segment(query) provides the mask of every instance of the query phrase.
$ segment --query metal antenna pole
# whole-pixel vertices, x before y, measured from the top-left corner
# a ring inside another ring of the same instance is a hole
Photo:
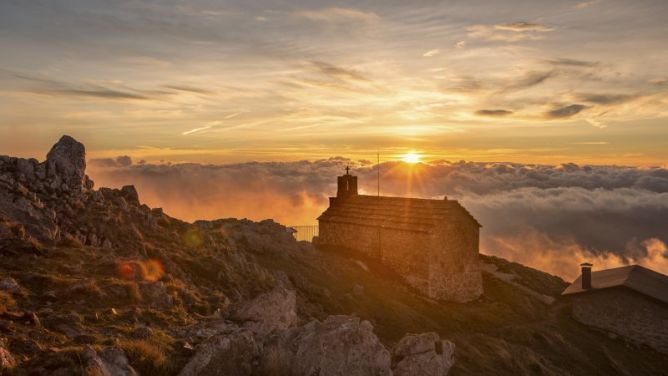
[[[377,195],[379,198],[380,194],[380,161],[379,152],[377,152]]]

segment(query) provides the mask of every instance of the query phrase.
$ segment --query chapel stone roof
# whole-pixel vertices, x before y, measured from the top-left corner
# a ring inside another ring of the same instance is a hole
[[[455,200],[442,200],[362,195],[356,195],[349,197],[337,199],[318,219],[320,221],[397,229],[420,232],[430,232],[436,227],[455,220],[468,219],[476,225],[481,226],[469,212]]]
[[[631,265],[622,267],[615,268],[597,271],[591,273],[591,289],[582,289],[581,276],[576,279],[561,295],[569,295],[622,286],[629,288],[635,291],[668,304],[668,276],[638,265]]]

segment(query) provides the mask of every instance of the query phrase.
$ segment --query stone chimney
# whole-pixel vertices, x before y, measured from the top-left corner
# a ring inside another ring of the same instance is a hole
[[[343,198],[358,195],[357,182],[357,176],[350,175],[349,172],[350,168],[346,166],[346,174],[337,178],[337,198]]]
[[[591,279],[591,269],[593,265],[594,264],[588,263],[583,263],[579,266],[581,266],[581,286],[583,290],[587,290],[592,288]]]

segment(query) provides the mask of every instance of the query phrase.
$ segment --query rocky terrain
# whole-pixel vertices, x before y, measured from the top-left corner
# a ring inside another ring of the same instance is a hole
[[[431,301],[400,283],[396,275],[375,263],[338,252],[315,250],[310,243],[295,241],[289,229],[270,220],[260,222],[232,219],[186,223],[165,214],[161,209],[143,205],[134,187],[96,189],[85,173],[85,146],[65,135],[49,152],[45,161],[0,156],[0,374],[17,375],[442,375],[488,374],[601,375],[668,375],[668,359],[650,349],[580,325],[571,318],[568,304],[557,297],[566,284],[562,279],[494,257],[482,256],[485,294],[477,301],[465,304]]]

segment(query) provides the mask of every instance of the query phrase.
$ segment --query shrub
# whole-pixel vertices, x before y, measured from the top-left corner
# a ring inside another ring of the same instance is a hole
[[[151,341],[147,340],[124,340],[119,343],[119,347],[125,351],[132,366],[142,375],[168,375],[174,373],[171,364],[170,364],[163,348]]]
[[[4,291],[0,291],[0,313],[4,313],[13,308],[17,305],[11,294],[8,293]]]

